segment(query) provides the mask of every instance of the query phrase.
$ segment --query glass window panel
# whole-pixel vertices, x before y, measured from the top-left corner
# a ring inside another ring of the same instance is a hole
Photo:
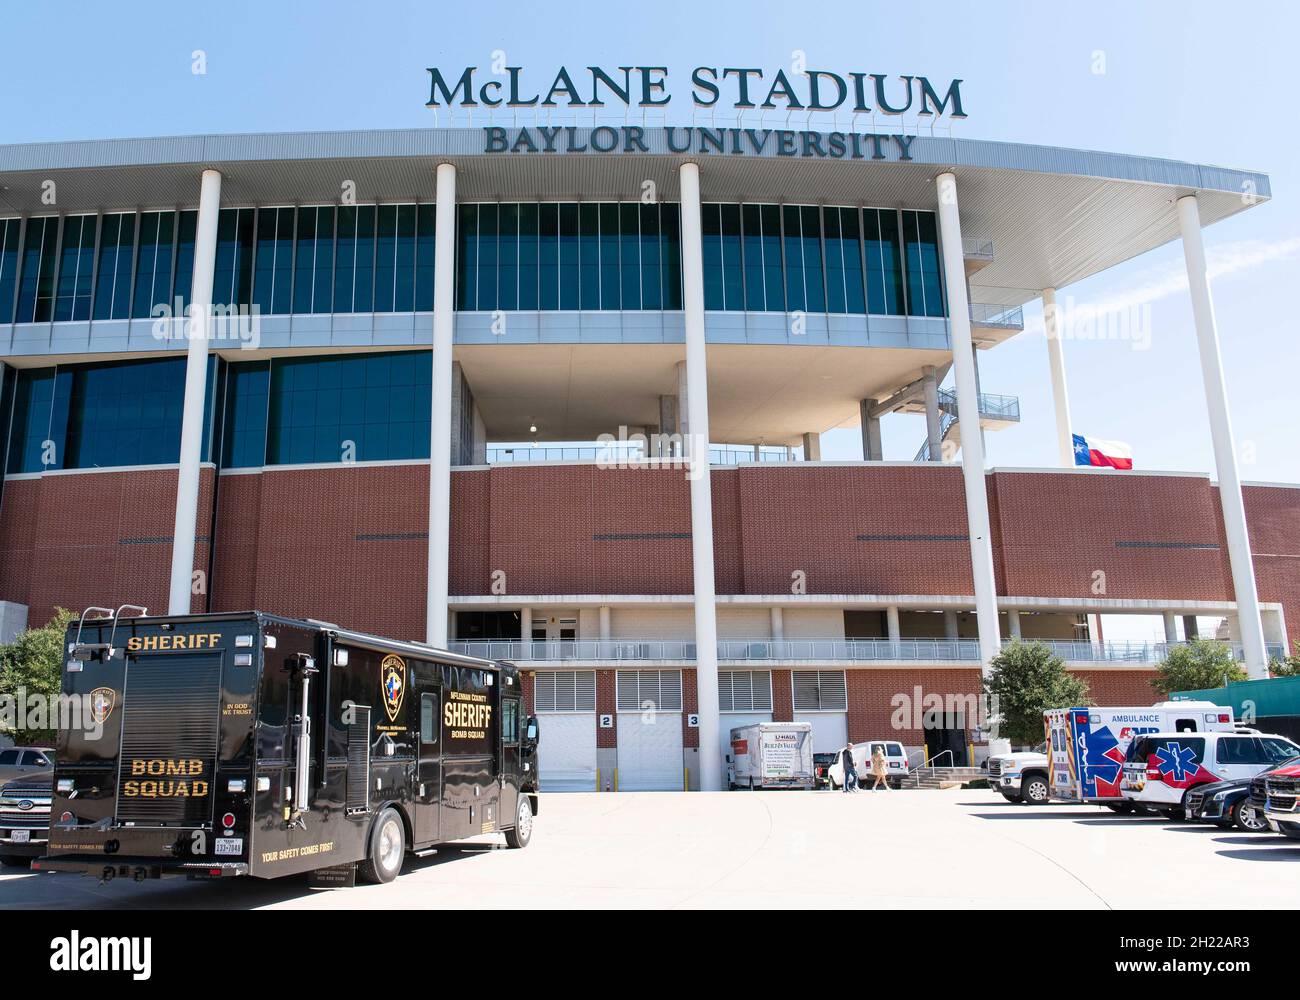
[[[397,206],[397,227],[395,253],[395,267],[393,301],[393,311],[407,313],[414,311],[415,305],[417,207],[412,204]]]
[[[230,364],[227,369],[224,419],[225,423],[222,444],[222,466],[228,468],[261,467],[265,462],[268,390],[270,361],[262,360]]]
[[[49,322],[53,313],[55,257],[57,246],[58,217],[40,217],[28,220],[26,239],[22,254],[22,265],[16,323]]]
[[[53,317],[55,321],[85,320],[90,318],[90,298],[95,250],[96,217],[92,215],[66,216],[63,226],[63,238],[56,299]]]
[[[763,257],[764,247],[762,237],[760,205],[743,205],[741,209],[743,266],[744,272],[745,299],[744,308],[750,311],[765,311],[765,277]]]
[[[845,312],[860,314],[865,313],[863,263],[859,210],[854,208],[840,208],[838,212],[841,228],[844,285],[845,293]]]
[[[147,212],[140,215],[133,307],[131,313],[134,318],[145,318],[151,316],[156,305],[173,308],[171,301],[173,269],[175,212]]]
[[[560,308],[560,205],[553,203],[544,203],[538,206],[538,308],[542,310],[555,310]]]
[[[783,206],[782,217],[784,239],[783,244],[785,264],[785,288],[787,309],[792,312],[806,309],[805,281],[802,242],[800,237],[801,229],[801,214],[798,206]]]
[[[479,208],[478,247],[478,296],[477,309],[481,311],[494,311],[499,308],[500,222],[500,207],[495,204],[480,204]]]
[[[104,216],[102,221],[93,318],[97,320],[129,319],[131,290],[131,267],[135,244],[136,217],[134,213],[118,213]]]
[[[599,310],[601,306],[601,256],[600,233],[600,206],[594,202],[579,204],[580,308],[584,310]]]
[[[539,206],[535,203],[525,203],[520,206],[518,256],[519,277],[518,286],[518,309],[523,310],[537,310],[539,300]]]
[[[357,258],[357,239],[358,209],[356,205],[339,205],[338,210],[338,230],[334,251],[334,311],[340,313],[356,312]]]
[[[782,312],[786,310],[781,233],[781,214],[780,207],[776,205],[761,205],[760,212],[765,292],[765,310],[771,312]],[[791,309],[798,307],[791,305]]]
[[[640,211],[637,202],[619,203],[620,251],[619,267],[621,308],[625,310],[639,310],[643,308],[641,297]]]
[[[8,323],[13,319],[14,298],[17,286],[17,279],[21,225],[21,220],[15,218],[0,221],[0,323]]]
[[[519,309],[519,228],[520,206],[514,202],[498,206],[498,296],[496,308],[511,311]]]
[[[173,297],[183,310],[189,303],[193,275],[195,242],[197,226],[197,210],[188,210],[180,213],[176,243],[175,262],[175,286]]]
[[[133,465],[175,463],[179,456],[186,359],[179,357],[60,367],[56,384],[54,429],[65,412],[66,428],[61,466],[68,469],[117,467]]]
[[[214,271],[213,305],[228,307],[250,304],[254,234],[254,210],[250,208],[222,209],[219,214],[216,259]]]
[[[809,312],[820,313],[826,312],[826,305],[821,238],[821,218],[819,209],[815,206],[804,206],[800,209],[802,262],[804,270],[805,310]]]
[[[457,309],[473,311],[477,308],[478,204],[464,204],[458,206],[457,229]]]
[[[660,206],[656,204],[646,204],[639,207],[641,283],[641,296],[642,308],[648,310],[658,310],[663,308],[662,272],[663,268],[660,247]]]
[[[712,311],[721,310],[725,307],[724,303],[721,225],[721,204],[701,204],[701,225],[702,271],[704,294],[704,309]]]
[[[358,206],[357,214],[356,237],[354,260],[355,273],[353,311],[361,313],[374,311],[374,274],[376,219],[376,205]]]
[[[266,464],[337,462],[349,456],[358,462],[428,458],[431,393],[431,365],[428,351],[360,355],[346,358],[316,357],[275,359],[271,365],[266,442]]]
[[[680,310],[682,306],[681,280],[680,229],[680,206],[676,203],[666,203],[661,206],[660,217],[661,239],[661,259],[663,271],[663,309]]]
[[[740,205],[735,204],[722,204],[721,209],[721,233],[723,272],[724,309],[738,311],[744,310],[744,272],[742,259],[741,238]]]
[[[432,311],[434,296],[434,276],[436,249],[436,207],[432,204],[420,204],[417,209],[415,247],[415,276],[414,307],[416,311],[427,312]]]
[[[621,291],[619,264],[620,260],[619,245],[619,207],[617,203],[608,202],[599,204],[600,264],[600,309],[605,310],[617,310],[621,308]]]
[[[375,312],[394,312],[394,298],[396,279],[397,223],[398,205],[380,205],[376,209],[374,294],[373,307]]]
[[[256,233],[256,261],[253,285],[253,302],[264,315],[289,313],[291,304],[290,296],[293,278],[293,207],[279,208],[262,208],[257,212]]]

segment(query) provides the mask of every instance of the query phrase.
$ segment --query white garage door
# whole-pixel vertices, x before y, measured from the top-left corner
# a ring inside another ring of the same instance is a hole
[[[847,743],[847,717],[845,713],[833,712],[794,712],[795,722],[806,722],[812,724],[813,746],[814,753],[827,753],[842,749]]]
[[[621,791],[683,790],[684,785],[684,766],[682,732],[681,673],[674,670],[643,670],[639,671],[618,671],[618,786]]]
[[[684,767],[681,714],[672,712],[620,713],[618,719],[618,756],[619,768],[618,783],[620,791],[681,791],[684,786]]]
[[[538,764],[540,786],[543,791],[594,791],[597,787],[595,688],[595,671],[539,671],[535,677],[534,702],[540,725]]]
[[[596,713],[544,713],[539,715],[540,737],[538,748],[538,764],[540,787],[543,792],[562,791],[595,791],[597,782],[596,727]]]

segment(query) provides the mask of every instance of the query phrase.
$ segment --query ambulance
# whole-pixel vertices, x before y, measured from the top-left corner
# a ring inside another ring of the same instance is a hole
[[[1064,801],[1101,804],[1118,812],[1130,812],[1135,806],[1123,793],[1124,766],[1130,745],[1137,736],[1163,732],[1232,732],[1235,727],[1232,709],[1204,701],[1168,701],[1145,707],[1110,707],[1084,706],[1048,710],[1044,715],[1048,746],[1049,786],[1051,798]]]

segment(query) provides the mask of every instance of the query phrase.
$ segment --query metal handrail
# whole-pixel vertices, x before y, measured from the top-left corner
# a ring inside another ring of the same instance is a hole
[[[951,749],[947,749],[927,759],[921,766],[922,768],[929,767],[934,767],[933,761],[940,759],[943,755],[948,755],[951,760],[950,766],[955,767],[955,757]]]
[[[1010,306],[999,303],[970,302],[970,316],[973,322],[986,326],[992,326],[1024,330],[1023,308],[1019,306]]]

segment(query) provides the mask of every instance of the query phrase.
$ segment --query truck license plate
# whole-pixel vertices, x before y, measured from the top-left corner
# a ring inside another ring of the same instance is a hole
[[[222,838],[215,841],[214,853],[218,855],[238,855],[242,853],[242,838]]]
[[[28,843],[30,840],[30,831],[23,829],[16,829],[11,832],[11,840],[15,843]]]

